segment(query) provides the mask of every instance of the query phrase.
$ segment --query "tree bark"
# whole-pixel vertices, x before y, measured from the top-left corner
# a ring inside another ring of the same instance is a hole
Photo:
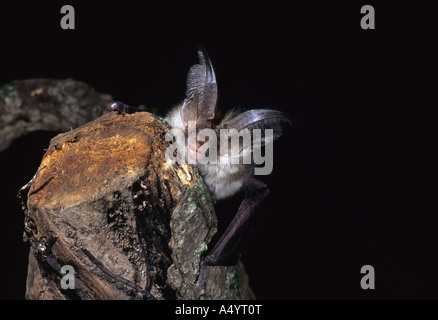
[[[29,258],[26,299],[254,299],[243,265],[207,267],[207,279],[203,287],[197,285],[201,259],[207,252],[216,229],[217,221],[211,197],[201,177],[192,166],[173,164],[165,159],[165,151],[168,145],[164,138],[167,128],[159,118],[147,112],[123,115],[111,112],[78,128],[59,135],[52,139],[35,177],[18,192],[22,196],[25,215],[25,240],[31,243]],[[54,115],[54,110],[72,110],[56,104],[44,105],[51,99],[49,94],[40,106],[39,121],[46,115]],[[34,80],[29,88],[39,87],[37,81],[43,84],[37,94],[51,91],[50,86],[60,87],[59,81],[49,80]],[[93,93],[98,99],[90,116],[104,105],[108,109],[110,96]],[[77,101],[77,106],[82,103],[81,97],[89,95],[73,90],[68,94],[61,94],[66,101]],[[74,289],[71,274],[64,270],[65,265],[74,268]],[[32,97],[31,93],[15,89],[21,96]],[[69,288],[63,289],[62,281],[68,278]],[[11,105],[14,99],[10,97],[2,102]],[[11,128],[19,122],[6,121]],[[25,115],[36,111],[26,110]],[[14,110],[13,114],[24,114]],[[62,118],[61,112],[55,116]],[[78,85],[70,82],[71,87]]]
[[[93,120],[105,113],[112,100],[111,95],[98,93],[91,87],[83,82],[67,79],[63,80],[41,79],[30,79],[28,80],[13,81],[4,85],[0,86],[0,152],[6,149],[13,140],[30,132],[39,130],[60,132],[64,132]]]

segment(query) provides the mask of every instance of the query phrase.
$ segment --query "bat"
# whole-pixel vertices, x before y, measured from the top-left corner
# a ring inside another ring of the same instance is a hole
[[[205,50],[201,47],[198,51],[199,63],[192,66],[189,71],[187,81],[186,97],[184,101],[170,110],[164,119],[174,128],[181,129],[187,137],[190,133],[190,122],[195,121],[197,132],[207,128],[215,131],[219,137],[222,129],[235,129],[235,133],[245,130],[251,133],[257,129],[272,129],[272,136],[270,140],[262,137],[253,140],[251,144],[239,147],[240,157],[259,149],[281,136],[283,128],[291,124],[288,114],[280,111],[267,109],[255,109],[244,112],[232,111],[227,113],[223,118],[219,117],[219,112],[217,108],[218,92],[216,78],[212,64]],[[260,204],[269,192],[267,185],[254,177],[255,163],[230,163],[230,150],[222,149],[216,163],[196,163],[195,165],[203,178],[213,198],[219,200],[230,197],[243,190],[245,194],[244,198],[238,210],[230,224],[218,241],[201,263],[201,271],[198,285],[202,285],[205,280],[205,266],[219,265],[232,256],[240,237],[247,226],[249,220],[254,214]],[[188,143],[187,152],[188,157],[197,156],[205,141],[197,141],[193,144]],[[208,143],[216,142],[209,139]]]
[[[260,204],[268,194],[269,190],[265,183],[255,178],[255,163],[247,163],[243,161],[236,163],[230,161],[233,157],[231,147],[227,144],[219,144],[213,140],[198,140],[198,133],[205,129],[209,129],[215,132],[214,137],[221,136],[220,132],[224,130],[235,133],[227,135],[226,139],[231,139],[233,135],[237,135],[243,132],[251,133],[261,129],[271,129],[271,135],[259,136],[253,136],[250,143],[239,145],[237,157],[242,158],[268,145],[281,136],[283,128],[292,124],[288,114],[280,111],[268,109],[256,109],[240,112],[234,109],[221,118],[220,112],[217,108],[218,92],[216,78],[212,64],[205,50],[201,46],[198,51],[199,63],[192,66],[189,71],[187,81],[186,97],[183,102],[171,109],[163,120],[170,124],[173,129],[178,129],[184,133],[186,142],[185,160],[193,160],[212,196],[216,201],[228,198],[243,190],[245,195],[240,207],[229,225],[215,245],[202,261],[198,285],[202,286],[205,282],[205,267],[223,264],[238,257],[237,245],[255,212]],[[214,147],[219,150],[218,161],[203,163],[196,160],[203,156],[200,150],[205,149],[205,145]],[[130,111],[130,107],[118,101],[111,105],[112,110],[124,115]],[[195,130],[195,141],[189,142],[193,130]],[[195,123],[195,129],[191,127],[190,123]]]

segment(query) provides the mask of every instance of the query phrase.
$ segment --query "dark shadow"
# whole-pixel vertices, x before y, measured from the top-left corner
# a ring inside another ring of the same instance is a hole
[[[22,241],[24,217],[17,194],[19,189],[32,179],[52,138],[59,133],[55,132],[35,131],[14,141],[8,149],[0,153],[0,166],[2,169],[2,179],[0,179],[0,191],[2,202],[2,221],[0,235],[1,242],[3,245],[2,263],[0,265],[3,285],[0,291],[0,299],[24,299],[25,295],[25,285],[27,270],[29,245]]]

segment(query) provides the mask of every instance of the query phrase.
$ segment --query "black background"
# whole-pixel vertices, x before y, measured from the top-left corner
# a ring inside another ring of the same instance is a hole
[[[0,5],[0,85],[15,79],[38,78],[71,78],[82,81],[132,106],[144,105],[157,108],[161,114],[184,98],[186,74],[190,66],[197,61],[197,45],[205,46],[215,68],[219,89],[219,106],[223,108],[240,107],[249,108],[272,107],[289,113],[295,123],[274,146],[274,172],[261,179],[269,185],[271,193],[262,206],[259,223],[243,257],[255,294],[262,299],[325,299],[436,298],[436,254],[430,194],[432,129],[431,120],[431,17],[426,9],[397,6],[376,6],[376,30],[360,29],[360,7],[365,4],[296,6],[292,8],[255,8],[250,2],[229,8],[211,7],[209,11],[189,10],[183,2],[177,7],[165,3],[160,10],[147,3],[105,2],[98,4],[70,2],[40,2],[34,4]],[[0,194],[1,200],[1,298],[24,299],[27,254],[27,245],[22,243],[23,216],[15,196],[17,190],[32,177],[54,132],[36,132],[15,141],[9,149],[0,154],[1,176]],[[62,30],[60,9],[63,4],[72,4],[76,11],[76,30]],[[360,288],[361,266],[369,264],[376,270],[376,290],[365,290]],[[242,198],[237,197],[216,205],[222,227]]]

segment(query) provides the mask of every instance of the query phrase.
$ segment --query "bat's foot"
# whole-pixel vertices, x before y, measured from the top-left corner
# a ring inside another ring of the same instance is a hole
[[[242,233],[248,228],[248,224],[250,220],[254,215],[259,205],[268,194],[269,190],[263,182],[252,178],[245,187],[245,197],[232,221],[221,237],[210,252],[201,263],[200,268],[200,275],[197,285],[202,287],[205,283],[206,273],[206,266],[225,265],[233,265],[237,263],[240,254],[238,245],[240,240],[242,239]]]

